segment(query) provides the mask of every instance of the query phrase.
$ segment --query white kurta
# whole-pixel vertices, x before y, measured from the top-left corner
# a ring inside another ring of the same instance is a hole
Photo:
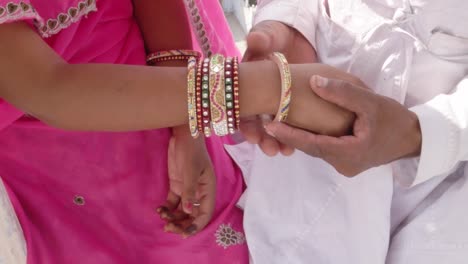
[[[421,157],[400,161],[368,171],[354,179],[347,179],[339,175],[328,165],[321,161],[299,153],[290,158],[281,157],[267,158],[257,148],[249,158],[246,145],[230,150],[245,171],[248,188],[240,203],[245,211],[245,227],[253,263],[354,263],[359,264],[392,263],[466,263],[468,257],[468,211],[463,208],[468,197],[468,84],[468,0],[431,1],[427,0],[329,0],[329,14],[322,2],[317,0],[264,0],[259,3],[256,23],[266,20],[281,21],[299,30],[316,48],[320,61],[355,74],[378,93],[394,98],[404,104],[417,114],[420,120],[423,137]]]

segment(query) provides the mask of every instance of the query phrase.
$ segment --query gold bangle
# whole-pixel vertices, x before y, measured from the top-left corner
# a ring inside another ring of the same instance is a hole
[[[189,128],[193,138],[197,138],[199,135],[197,116],[196,92],[196,77],[197,59],[194,57],[190,57],[188,61],[188,65],[187,67],[188,71],[187,78],[187,83],[188,105]]]
[[[228,133],[227,116],[226,111],[225,88],[225,75],[224,71],[225,63],[225,57],[221,55],[217,54],[211,57],[210,64],[210,88],[211,110],[212,127],[216,135],[221,136],[226,136]]]
[[[183,60],[187,61],[190,57],[194,57],[198,60],[201,56],[201,53],[197,51],[191,50],[186,50],[183,49],[179,50],[174,50],[160,51],[152,53],[147,56],[147,64],[152,65],[153,65],[159,62],[166,61]]]
[[[284,55],[278,52],[274,52],[269,58],[278,65],[280,71],[281,81],[281,97],[278,111],[274,121],[285,122],[288,116],[291,99],[291,91],[292,81],[291,74],[288,62]]]

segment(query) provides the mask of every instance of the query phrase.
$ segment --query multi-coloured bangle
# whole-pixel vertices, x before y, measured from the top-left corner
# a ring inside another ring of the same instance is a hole
[[[278,52],[274,52],[269,58],[278,65],[280,71],[281,81],[281,96],[279,108],[276,116],[275,121],[281,122],[285,122],[288,116],[291,99],[291,87],[292,83],[291,74],[288,62],[283,54]]]
[[[239,64],[238,59],[236,56],[233,61],[233,81],[234,101],[234,105],[235,129],[238,130],[240,129],[240,109],[239,88]]]
[[[202,124],[203,132],[207,138],[211,136],[211,126],[210,95],[210,59],[206,58],[203,62],[202,71],[202,80],[201,99],[202,105],[201,103],[202,120],[203,120]]]
[[[199,133],[203,133],[203,128],[202,109],[202,100],[201,96],[202,88],[202,76],[203,64],[203,60],[200,60],[198,63],[196,77],[196,104],[197,124]]]
[[[196,98],[196,74],[197,60],[195,57],[189,57],[188,62],[187,70],[188,68],[187,81],[188,106],[189,127],[192,137],[197,138],[199,134],[197,123],[197,119]]]
[[[210,95],[212,127],[216,135],[221,136],[226,136],[228,133],[228,128],[226,112],[226,106],[227,106],[225,90],[225,78],[224,74],[225,60],[224,56],[217,54],[212,56],[210,62]],[[232,102],[228,102],[228,104],[232,104]]]
[[[225,63],[225,94],[226,104],[227,124],[230,135],[235,133],[235,117],[233,109],[229,109],[227,105],[232,106],[234,105],[234,91],[232,82],[233,76],[234,67],[233,66],[234,58],[230,57],[227,57]]]
[[[161,51],[149,54],[147,57],[147,64],[152,65],[153,65],[159,62],[166,61],[182,60],[187,61],[192,57],[199,59],[201,56],[200,52],[192,50],[170,50],[166,51]]]

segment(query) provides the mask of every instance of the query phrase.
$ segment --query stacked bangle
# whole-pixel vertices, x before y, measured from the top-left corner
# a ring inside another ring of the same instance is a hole
[[[198,63],[197,71],[196,76],[196,103],[197,123],[199,133],[203,132],[203,128],[202,109],[202,100],[201,96],[202,88],[202,74],[203,62],[201,59]]]
[[[235,133],[235,117],[233,109],[229,109],[228,107],[234,105],[234,90],[232,82],[234,67],[233,69],[234,58],[230,57],[227,57],[225,63],[225,92],[226,104],[227,124],[230,135]]]
[[[210,101],[210,76],[209,72],[210,66],[210,59],[206,58],[203,63],[203,65],[201,69],[202,73],[202,81],[201,98],[202,106],[201,110],[202,114],[202,118],[203,122],[202,123],[203,132],[207,138],[211,136],[211,124]]]
[[[200,52],[199,52],[192,50],[170,50],[166,51],[161,51],[153,53],[147,56],[147,64],[152,65],[154,65],[159,62],[166,61],[182,60],[186,61],[190,59],[192,57],[196,57],[194,58],[199,59],[201,55]]]
[[[225,136],[229,134],[233,134],[239,129],[240,117],[239,92],[239,66],[238,58],[234,57],[230,57],[226,58],[219,54],[203,60],[199,59],[200,54],[194,51],[178,50],[159,52],[151,54],[148,58],[148,62],[153,64],[160,61],[173,60],[188,60],[187,71],[187,99],[189,126],[191,135],[196,139],[201,133],[206,137],[210,137],[213,131],[218,136]],[[282,79],[282,96],[281,109],[287,109],[279,111],[279,116],[283,121],[287,116],[288,107],[282,107],[287,103],[289,106],[290,94],[290,75],[288,66],[286,61],[281,58],[281,54],[272,55],[272,60],[276,60],[280,68]]]
[[[238,65],[239,65],[237,56],[233,60],[233,84],[234,100],[234,104],[235,130],[239,130],[240,128],[240,110],[239,89],[239,78]]]
[[[190,57],[188,60],[188,68],[187,83],[188,105],[189,126],[192,137],[197,138],[199,134],[199,131],[197,123],[197,114],[196,91],[196,75],[197,59],[194,57]]]
[[[288,62],[283,54],[276,52],[270,56],[270,59],[278,65],[280,71],[281,81],[281,96],[279,108],[276,116],[275,121],[281,122],[285,122],[288,116],[291,99],[291,87],[292,83],[291,74]]]
[[[224,56],[218,54],[211,57],[210,62],[210,82],[210,97],[212,126],[214,131],[216,135],[220,136],[224,136],[228,134],[228,128],[226,111],[226,107],[233,106],[231,102],[226,102],[225,81],[225,74],[224,70],[225,64],[225,60]]]

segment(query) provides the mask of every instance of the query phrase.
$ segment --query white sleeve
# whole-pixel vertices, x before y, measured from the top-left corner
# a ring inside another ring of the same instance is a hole
[[[315,35],[318,15],[320,11],[319,0],[259,0],[258,3],[257,11],[254,18],[254,24],[268,20],[273,20],[281,22],[294,28],[300,32],[311,43],[313,47],[316,47]]]
[[[0,177],[0,249],[0,263],[4,263],[27,264],[27,250],[25,237],[22,229],[4,184]]]
[[[422,133],[422,148],[420,157],[411,159],[406,159],[396,162],[399,168],[405,167],[405,171],[413,171],[412,175],[398,173],[401,177],[396,179],[402,184],[406,186],[413,186],[428,180],[436,176],[447,174],[456,168],[459,163],[468,160],[468,76],[458,84],[454,93],[449,95],[443,94],[436,97],[427,103],[409,109],[418,115]],[[414,170],[407,170],[409,167],[414,167]]]

